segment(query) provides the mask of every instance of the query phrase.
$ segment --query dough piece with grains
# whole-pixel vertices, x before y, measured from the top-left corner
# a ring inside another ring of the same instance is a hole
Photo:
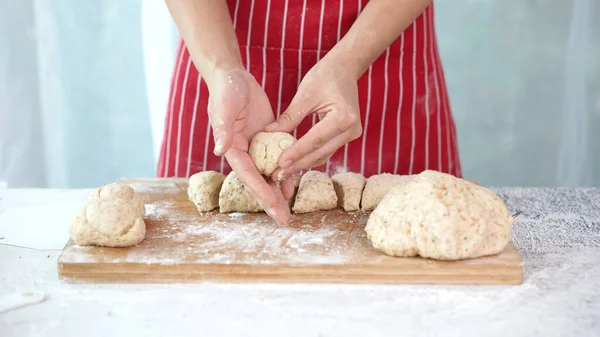
[[[293,178],[294,188],[294,192],[292,198],[291,197],[288,201],[288,204],[291,211],[292,209],[294,204],[295,198],[297,194],[301,178],[301,176],[296,174],[295,174],[291,177]]]
[[[204,212],[209,211],[219,206],[219,194],[223,183],[225,179],[225,175],[215,171],[206,171],[202,172],[199,172],[193,175],[189,178],[188,193],[188,197],[195,205],[199,212]]]
[[[442,260],[457,260],[497,254],[503,251],[510,240],[513,221],[513,217],[502,200],[498,196],[488,189],[451,175],[434,171],[424,171],[405,184],[394,186],[371,214],[365,229],[368,238],[374,247],[389,255],[401,257],[417,256]]]
[[[292,210],[296,213],[305,213],[323,210],[329,210],[335,208],[337,205],[337,198],[333,184],[331,179],[324,173],[316,171],[308,171],[301,178],[298,190]]]
[[[291,134],[284,132],[258,132],[253,138],[250,143],[248,153],[256,167],[259,173],[269,176],[278,168],[278,160],[283,151],[290,147],[296,140]]]
[[[219,196],[219,205],[221,213],[234,212],[261,212],[263,210],[259,203],[250,195],[242,181],[238,178],[235,172],[231,171],[224,180]]]
[[[136,245],[145,238],[146,228],[143,218],[145,214],[145,209],[143,201],[129,185],[113,183],[97,189],[92,192],[83,208],[79,210],[70,225],[69,230],[71,238],[75,244],[87,246],[93,245],[111,247],[126,247]]]
[[[379,203],[390,189],[397,184],[401,183],[405,183],[414,176],[408,176],[396,175],[388,173],[382,173],[384,174],[374,175],[368,178],[362,194],[361,207],[361,211],[369,211],[374,209]]]
[[[363,176],[357,173],[348,172],[336,174],[331,178],[338,198],[338,206],[342,207],[346,211],[356,211],[360,209],[360,203],[363,190],[365,186],[366,180]]]

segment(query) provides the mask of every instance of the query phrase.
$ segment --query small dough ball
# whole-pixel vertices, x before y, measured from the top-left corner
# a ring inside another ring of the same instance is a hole
[[[292,208],[295,213],[305,213],[323,210],[329,210],[335,208],[337,204],[337,198],[332,181],[326,174],[316,171],[309,171],[302,176],[294,204],[293,208]]]
[[[192,175],[189,179],[188,194],[189,200],[193,202],[197,208],[199,212],[204,212],[209,211],[219,206],[219,194],[223,183],[225,179],[225,175],[215,171],[204,171]]]
[[[357,173],[348,172],[336,174],[331,178],[338,198],[338,206],[342,207],[346,211],[356,211],[360,209],[360,203],[363,190],[365,186],[366,180],[363,176]]]
[[[288,201],[288,203],[290,210],[293,208],[294,202],[295,199],[297,194],[301,178],[301,176],[296,174],[292,176],[294,184],[294,192],[292,198],[291,197]]]
[[[126,247],[136,245],[144,239],[146,230],[144,219],[145,210],[143,201],[130,186],[122,184],[110,184],[93,191],[90,195],[86,204],[76,214],[69,227],[71,238],[75,244],[88,246],[93,245],[111,247]]]
[[[219,196],[219,205],[221,213],[234,212],[261,212],[263,210],[259,203],[248,193],[242,181],[238,178],[233,170],[224,180]]]
[[[497,254],[504,250],[510,239],[513,221],[512,215],[499,197],[488,189],[451,175],[434,171],[424,171],[405,184],[393,187],[369,217],[365,230],[374,247],[389,255],[403,257],[418,256],[442,260],[456,260]]]
[[[278,161],[281,154],[297,140],[291,134],[283,132],[258,132],[251,141],[248,152],[259,173],[269,176],[278,168]]]
[[[301,175],[297,174],[294,174],[292,177],[294,185],[294,188],[297,189],[299,188],[301,179]]]
[[[127,185],[116,183],[112,183],[99,188],[98,188],[91,192],[89,199],[92,200],[104,198],[118,199],[127,200],[131,199],[135,193],[133,189]]]
[[[361,207],[361,211],[369,211],[375,209],[375,208],[392,187],[399,183],[405,183],[414,176],[408,176],[396,175],[388,173],[382,173],[384,174],[374,175],[368,178],[362,194]]]
[[[111,183],[95,190],[90,193],[89,200],[97,200],[106,198],[111,199],[117,199],[125,201],[133,205],[140,214],[145,215],[145,208],[143,200],[139,197],[134,197],[136,196],[133,188],[128,185],[116,183]]]

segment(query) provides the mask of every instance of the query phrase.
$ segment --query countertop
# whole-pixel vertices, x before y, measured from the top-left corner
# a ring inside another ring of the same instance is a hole
[[[600,189],[534,188],[495,188],[511,210],[524,212],[514,221],[513,240],[524,259],[525,282],[518,286],[348,285],[268,284],[107,285],[69,284],[58,282],[56,260],[68,237],[67,228],[70,218],[82,203],[88,190],[22,190],[0,189],[0,285],[0,329],[1,336],[164,336],[192,335],[197,336],[412,336],[600,336]],[[32,299],[29,305],[15,308],[24,297]]]

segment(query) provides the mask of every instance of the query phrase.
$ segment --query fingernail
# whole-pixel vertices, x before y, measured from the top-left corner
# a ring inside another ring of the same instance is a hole
[[[274,122],[268,125],[267,126],[266,128],[269,129],[275,129],[279,128],[279,124],[278,122]]]
[[[215,142],[215,144],[214,153],[217,155],[221,153],[223,149],[223,137],[221,136],[219,136]]]
[[[273,218],[275,221],[276,217],[276,213],[273,208],[265,208],[265,212],[269,215],[269,217]]]
[[[271,208],[267,212],[268,214],[277,224],[282,225],[286,225],[288,221],[284,219],[281,218],[283,218],[278,212]]]

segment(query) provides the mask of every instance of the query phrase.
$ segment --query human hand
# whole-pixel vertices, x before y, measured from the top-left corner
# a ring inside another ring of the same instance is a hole
[[[249,143],[253,136],[274,120],[271,106],[265,93],[252,75],[243,69],[235,69],[218,72],[215,74],[211,81],[208,111],[215,141],[214,154],[220,156],[224,155],[230,165],[247,188],[249,193],[255,198],[266,212],[279,224],[284,224],[288,222],[290,217],[289,207],[281,191],[273,181],[266,179],[259,173],[247,152]],[[289,179],[282,183],[283,192],[289,196],[293,193],[293,182]]]
[[[301,138],[281,154],[278,163],[280,168],[272,174],[272,180],[280,180],[289,178],[296,172],[324,164],[337,150],[349,142],[358,138],[362,133],[358,97],[357,80],[340,65],[327,62],[323,59],[312,68],[304,77],[293,100],[287,110],[281,115],[277,121],[268,125],[265,130],[275,132],[275,131],[290,132],[298,126],[304,118],[311,114],[318,114],[321,120],[314,126]]]

